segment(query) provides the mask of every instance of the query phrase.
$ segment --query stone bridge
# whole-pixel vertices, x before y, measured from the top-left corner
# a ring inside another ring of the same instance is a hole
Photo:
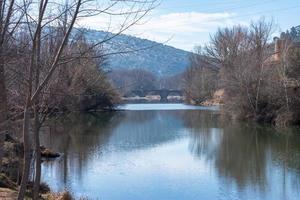
[[[159,100],[162,102],[166,102],[168,101],[167,97],[172,95],[175,96],[183,96],[183,92],[181,90],[165,89],[156,89],[152,90],[137,90],[131,91],[131,93],[140,97],[146,97],[148,95],[159,95],[161,99]]]

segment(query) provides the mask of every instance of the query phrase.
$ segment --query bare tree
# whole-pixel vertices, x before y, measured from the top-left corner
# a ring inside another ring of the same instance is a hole
[[[9,4],[8,6],[5,1],[0,1],[0,17],[1,15],[0,24],[0,124],[1,124],[6,120],[8,115],[7,106],[6,86],[5,81],[5,74],[4,70],[5,60],[4,53],[5,55],[5,49],[8,45],[7,41],[8,39],[10,25],[14,7],[14,0],[12,0]]]
[[[272,65],[276,70],[273,74],[277,81],[272,81],[272,86],[269,87],[272,92],[273,105],[277,105],[278,109],[275,121],[276,125],[285,126],[292,124],[299,124],[300,95],[299,91],[300,85],[300,73],[299,69],[300,63],[300,48],[299,44],[292,39],[292,37],[281,36],[281,38],[275,38],[276,54],[276,62]]]
[[[282,34],[272,42],[271,38],[274,27],[272,22],[267,22],[264,19],[251,23],[249,27],[235,26],[231,28],[219,29],[215,35],[211,37],[211,42],[202,50],[202,54],[197,53],[192,56],[192,66],[186,71],[185,88],[187,97],[194,98],[201,96],[210,96],[206,92],[208,87],[202,87],[211,82],[209,79],[210,75],[200,67],[195,66],[207,65],[212,70],[219,70],[218,77],[220,78],[218,87],[223,88],[225,92],[224,104],[223,109],[224,113],[236,118],[243,119],[249,119],[261,122],[269,122],[284,126],[292,123],[298,124],[300,120],[299,111],[300,107],[299,96],[300,81],[299,76],[300,45],[297,41],[297,31],[294,30],[292,35],[288,32]]]
[[[267,23],[263,20],[258,21],[260,22],[250,24],[252,25],[248,28],[244,28],[239,26],[228,29],[219,30],[216,35],[212,39],[212,44],[208,48],[209,55],[222,66],[220,73],[222,86],[225,88],[225,95],[227,99],[225,106],[227,112],[233,114],[235,117],[262,119],[266,112],[267,97],[265,95],[266,93],[262,92],[262,85],[264,85],[266,80],[267,71],[265,67],[266,61],[271,54],[269,48],[270,47],[269,43],[272,30],[272,23]]]
[[[191,102],[198,104],[202,103],[202,102],[211,98],[217,89],[218,85],[218,77],[219,69],[217,65],[211,61],[204,49],[197,47],[194,53],[190,57],[190,66],[186,71],[184,75],[184,88],[186,99],[186,101]]]
[[[14,0],[9,1],[1,0],[0,3],[0,163],[1,165],[3,155],[4,137],[3,130],[8,130],[8,123],[9,113],[7,93],[7,89],[6,66],[8,62],[11,57],[10,52],[11,54],[11,45],[13,41],[13,36],[23,16],[22,11],[16,5],[16,1]]]

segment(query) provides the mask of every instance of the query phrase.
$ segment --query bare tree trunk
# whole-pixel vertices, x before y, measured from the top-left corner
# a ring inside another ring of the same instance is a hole
[[[257,115],[259,110],[258,106],[259,102],[261,86],[262,80],[262,76],[264,68],[264,67],[263,63],[260,63],[260,71],[258,79],[257,89],[256,93],[255,104],[255,113],[253,114]]]
[[[3,62],[4,61],[0,60],[1,64],[0,62],[0,171],[1,169],[1,164],[3,156],[3,149],[5,137],[4,133],[6,133],[2,130],[6,130],[6,123],[8,114],[7,105],[6,87],[5,83],[4,68]],[[1,51],[0,53],[1,55]]]
[[[4,69],[4,65],[2,61],[0,61],[0,127],[1,125],[0,129],[4,129],[3,128],[5,125],[7,118],[8,114],[6,113],[8,112],[7,105],[7,100],[6,87],[5,80]]]
[[[39,98],[38,96],[34,103],[34,134],[35,150],[36,156],[35,171],[35,175],[33,191],[33,198],[34,200],[38,200],[39,198],[40,183],[41,177],[41,159],[40,140],[39,135],[41,122],[40,121],[39,116],[40,118],[39,109]],[[39,84],[40,72],[40,33],[39,33],[37,41],[37,52],[36,65],[35,84],[35,89],[37,88]]]
[[[6,90],[5,81],[4,68],[2,54],[2,49],[0,46],[0,171],[2,166],[2,164],[1,166],[3,155],[4,136],[4,132],[2,132],[4,124],[6,120],[6,116],[7,110],[6,112],[7,107]],[[3,14],[2,5],[3,7],[3,2],[4,1],[0,0],[0,16],[4,15]],[[1,22],[0,27],[0,29],[4,28],[3,27],[3,25]],[[0,30],[0,32],[2,32],[2,30]]]
[[[39,116],[40,118],[39,109],[39,95],[34,102],[34,132],[35,150],[36,156],[35,171],[35,175],[33,191],[33,198],[34,200],[38,200],[39,196],[40,183],[41,177],[41,159],[40,140],[39,135],[41,122],[40,121]],[[40,52],[41,43],[41,32],[40,30],[37,34],[36,43],[36,50],[35,69],[36,67],[35,74],[35,90],[36,90],[39,84],[40,74],[40,67],[41,69],[40,61],[40,57],[41,51]],[[41,4],[41,6],[40,10],[41,14],[39,15],[43,15],[43,9],[47,4],[47,0],[45,0],[45,5]]]
[[[35,171],[35,175],[33,191],[33,198],[34,200],[38,200],[39,196],[40,183],[41,177],[41,157],[40,142],[39,137],[40,125],[38,109],[38,105],[36,103],[34,110],[34,134],[35,150],[36,156]]]
[[[24,155],[23,165],[22,174],[22,178],[18,195],[18,200],[23,200],[25,196],[26,188],[27,186],[30,169],[30,164],[31,160],[30,151],[31,148],[29,136],[30,115],[30,114],[28,109],[30,105],[26,105],[24,111],[23,131],[23,137]]]

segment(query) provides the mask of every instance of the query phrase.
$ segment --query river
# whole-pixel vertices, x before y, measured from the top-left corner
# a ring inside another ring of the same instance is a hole
[[[42,163],[42,178],[44,182],[48,183],[53,191],[69,190],[77,197],[88,197],[89,199],[118,200],[166,200],[170,199],[189,200],[300,200],[300,128],[276,129],[271,126],[229,121],[220,117],[217,107],[208,108],[178,104],[129,104],[120,107],[120,111],[109,113],[88,114],[84,115],[74,114],[48,123],[41,136],[42,144],[64,154],[58,160]]]

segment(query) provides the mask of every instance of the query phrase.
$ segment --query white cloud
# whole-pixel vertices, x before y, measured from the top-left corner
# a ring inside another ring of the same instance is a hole
[[[215,32],[218,27],[231,26],[235,24],[246,24],[241,21],[238,21],[233,18],[237,15],[235,13],[223,12],[213,13],[191,12],[183,12],[181,13],[172,13],[159,15],[155,15],[151,17],[146,17],[141,23],[130,28],[126,33],[132,35],[153,40],[160,42],[164,42],[168,41],[168,44],[182,49],[191,50],[195,44],[199,44],[207,42],[209,38],[209,34]],[[109,21],[111,24],[111,30],[117,30],[120,23],[121,19],[114,20],[98,16],[85,20],[83,24],[87,24],[89,27],[97,29],[104,29],[104,27],[108,25]]]
[[[222,25],[226,19],[227,20],[235,14],[231,13],[205,13],[191,12],[186,13],[172,13],[164,15],[159,16],[154,18],[142,27],[151,30],[161,30],[171,32],[179,32],[183,33],[190,32],[204,32],[208,31],[213,27]]]
[[[139,32],[143,32],[143,37],[161,42],[166,41],[171,38],[171,40],[167,43],[175,47],[188,50],[192,50],[194,45],[206,43],[209,39],[209,35],[216,31],[217,27],[231,26],[237,23],[246,24],[240,21],[234,20],[235,13],[222,12],[218,13],[212,13],[190,12],[185,12],[183,13],[172,13],[153,17],[146,23],[142,25],[133,27],[129,33],[132,34]]]

